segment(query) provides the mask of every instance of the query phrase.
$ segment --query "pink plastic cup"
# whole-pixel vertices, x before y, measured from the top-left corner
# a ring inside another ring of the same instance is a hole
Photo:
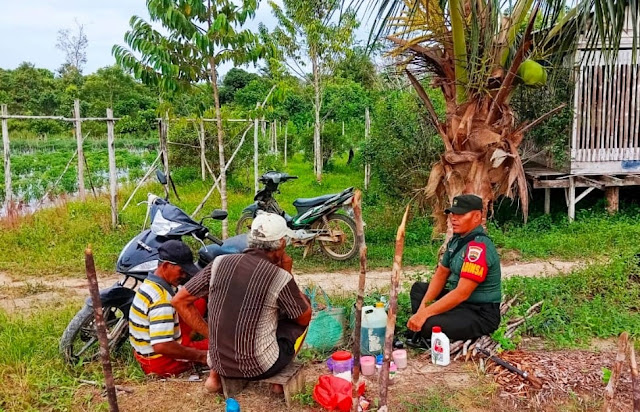
[[[361,370],[362,374],[366,376],[372,375],[375,374],[375,357],[371,356],[363,356],[360,360]]]

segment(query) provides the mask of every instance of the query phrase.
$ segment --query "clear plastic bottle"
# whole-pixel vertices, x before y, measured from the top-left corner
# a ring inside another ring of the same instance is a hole
[[[447,366],[450,362],[450,343],[449,339],[441,330],[441,326],[435,326],[432,328],[431,343],[431,347],[432,363],[442,366]]]

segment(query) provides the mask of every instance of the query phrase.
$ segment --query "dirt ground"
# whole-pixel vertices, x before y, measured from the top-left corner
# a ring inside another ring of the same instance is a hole
[[[79,302],[88,296],[87,281],[81,273],[73,277],[39,277],[19,278],[0,272],[0,308],[10,312],[18,310],[24,313],[36,311],[46,303],[55,300],[70,302]],[[357,290],[359,272],[353,271],[326,273],[295,273],[295,266],[294,273],[297,282],[302,286],[313,284],[320,286],[327,292],[331,294],[351,293]],[[562,273],[567,273],[581,266],[584,262],[576,262],[555,260],[520,263],[516,262],[510,262],[502,266],[502,273],[504,278],[515,276],[553,276]],[[373,270],[367,272],[366,291],[388,287],[390,280],[390,270]],[[115,283],[119,279],[116,275],[108,273],[101,273],[98,280],[101,288],[107,287]],[[431,269],[422,267],[405,268],[401,281],[410,279],[419,273],[428,273]]]
[[[593,350],[588,352],[575,350],[549,351],[541,339],[531,338],[523,342],[520,351],[502,354],[546,381],[542,390],[535,390],[516,376],[475,359],[467,362],[455,361],[445,369],[432,365],[427,355],[416,352],[410,353],[409,368],[399,371],[389,391],[391,411],[458,410],[475,412],[486,411],[588,411],[600,409],[603,390],[602,367],[610,368],[615,358],[615,341],[599,340],[592,345]],[[207,394],[202,382],[189,382],[186,376],[168,380],[150,379],[142,383],[126,384],[134,393],[120,392],[118,396],[121,411],[140,410],[140,398],[145,400],[145,410],[224,411],[224,403],[221,397]],[[79,303],[87,296],[86,281],[81,274],[72,278],[55,278],[51,277],[19,279],[0,272],[0,307],[10,312],[18,310],[28,313],[53,300]],[[271,393],[267,385],[253,382],[237,398],[244,412],[271,412],[287,410],[282,397]],[[357,287],[358,272],[335,273],[302,273],[294,275],[300,285],[317,284],[331,294],[354,293]],[[554,276],[569,272],[581,266],[584,262],[553,261],[520,263],[511,261],[503,265],[503,276]],[[299,395],[290,411],[321,411],[318,406],[311,406],[311,389],[320,375],[328,372],[324,363],[313,363],[305,366],[307,392]],[[102,392],[94,386],[82,385],[75,395],[74,410],[85,411],[87,399],[104,400]],[[386,270],[374,270],[367,273],[367,290],[388,287],[390,272]],[[631,410],[630,381],[626,376],[619,383],[620,395],[613,410]],[[376,398],[378,393],[377,377],[365,377],[368,398]],[[403,280],[411,280],[416,274],[429,272],[427,268],[414,267],[404,269]],[[119,279],[111,274],[99,274],[100,288],[108,287]]]

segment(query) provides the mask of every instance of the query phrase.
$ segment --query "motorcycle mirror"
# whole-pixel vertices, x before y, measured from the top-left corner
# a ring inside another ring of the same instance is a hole
[[[210,215],[212,219],[217,220],[223,220],[228,217],[228,212],[220,209],[216,209]]]
[[[167,185],[168,183],[167,177],[166,176],[162,171],[158,170],[156,170],[156,176],[159,182],[163,185]]]

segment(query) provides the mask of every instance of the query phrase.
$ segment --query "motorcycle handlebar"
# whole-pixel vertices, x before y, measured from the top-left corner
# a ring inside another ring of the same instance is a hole
[[[206,236],[207,239],[215,243],[220,246],[224,245],[223,244],[223,242],[219,239],[209,233],[207,233]]]

